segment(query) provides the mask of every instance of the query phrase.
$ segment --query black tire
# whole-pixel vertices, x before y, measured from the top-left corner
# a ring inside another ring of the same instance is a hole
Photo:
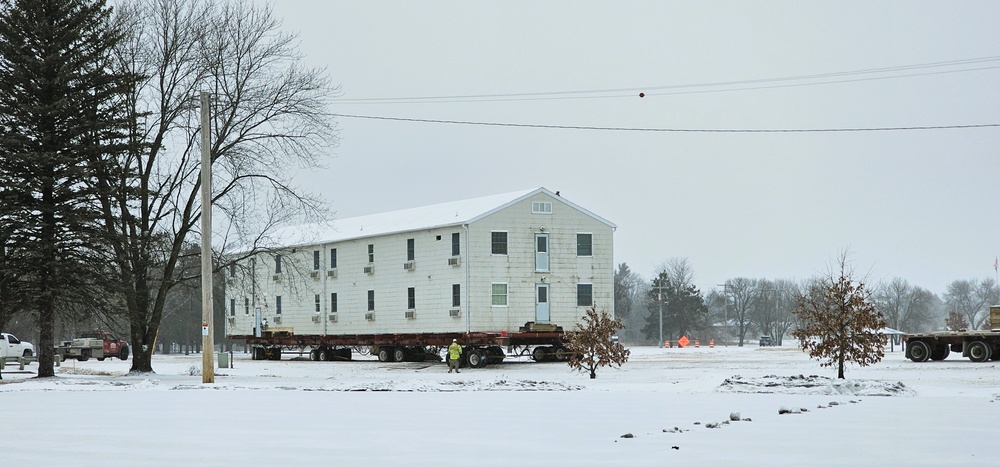
[[[100,361],[104,361],[105,359],[105,357],[98,357],[97,360]]]
[[[25,349],[22,356],[28,358],[32,357],[33,355],[32,351],[29,349]]]
[[[548,351],[546,347],[539,346],[532,349],[532,358],[537,362],[545,362],[548,358]]]
[[[117,357],[121,360],[124,361],[128,360],[130,352],[128,346],[122,346]]]
[[[488,363],[493,364],[498,364],[502,362],[505,357],[505,352],[501,347],[497,346],[492,346],[488,348],[487,347],[486,351]]]
[[[934,347],[930,355],[930,359],[936,361],[940,361],[946,359],[950,354],[950,347],[946,344],[939,344]]]
[[[381,347],[378,352],[378,360],[381,362],[391,362],[392,355],[389,348]]]
[[[85,349],[81,351],[81,355],[78,358],[79,361],[87,361],[90,359],[91,353],[89,349]]]
[[[487,360],[484,354],[480,350],[476,349],[471,349],[473,350],[468,351],[468,363],[471,368],[481,368],[486,366]]]
[[[967,353],[970,360],[974,362],[983,362],[989,360],[992,353],[989,345],[982,341],[973,341],[967,345]]]
[[[393,351],[393,360],[397,362],[403,362],[407,360],[407,353],[408,353],[404,347],[396,347]]]
[[[929,345],[925,342],[921,341],[915,341],[908,344],[906,350],[906,356],[914,362],[924,362],[928,360],[931,353]]]

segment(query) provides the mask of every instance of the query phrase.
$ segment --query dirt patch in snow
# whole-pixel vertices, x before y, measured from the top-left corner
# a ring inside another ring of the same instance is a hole
[[[726,379],[717,390],[720,392],[735,393],[792,394],[813,395],[846,395],[869,396],[912,396],[916,394],[901,382],[889,382],[870,380],[856,380],[831,378],[814,375],[806,376],[802,375],[784,376],[770,375],[762,377],[745,377],[738,375]]]

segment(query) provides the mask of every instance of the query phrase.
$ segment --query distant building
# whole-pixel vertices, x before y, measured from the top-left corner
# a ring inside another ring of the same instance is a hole
[[[613,235],[616,225],[543,188],[333,221],[332,227],[311,233],[310,229],[290,229],[283,232],[284,248],[254,257],[227,271],[226,304],[226,335],[253,335],[256,307],[273,331],[278,328],[296,335],[474,332],[515,332],[528,322],[551,324],[571,331],[590,306],[613,313]]]

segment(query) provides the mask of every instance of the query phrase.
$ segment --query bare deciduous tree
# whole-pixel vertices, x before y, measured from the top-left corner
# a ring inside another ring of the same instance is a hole
[[[597,311],[596,308],[589,308],[582,320],[582,324],[578,324],[578,331],[569,334],[567,345],[573,354],[568,362],[570,368],[580,371],[588,371],[591,379],[596,379],[596,371],[599,367],[612,365],[621,366],[626,362],[630,353],[624,346],[613,338],[616,332],[623,327],[621,321],[614,319],[606,313]]]
[[[337,141],[326,99],[335,93],[321,70],[303,68],[294,47],[294,37],[282,32],[270,9],[230,0],[131,0],[122,3],[117,20],[129,39],[117,52],[117,66],[129,73],[146,77],[128,96],[136,124],[131,129],[129,154],[120,160],[103,192],[107,234],[115,239],[116,265],[128,311],[134,355],[131,371],[152,372],[150,359],[169,290],[178,284],[199,277],[178,267],[187,244],[197,240],[200,202],[198,110],[194,98],[201,89],[211,92],[211,158],[213,165],[213,204],[224,215],[214,223],[219,227],[213,243],[221,246],[220,256],[236,245],[241,252],[229,261],[245,258],[276,243],[270,237],[278,225],[323,218],[324,208],[320,200],[297,189],[291,181],[293,170],[313,166]]]
[[[772,330],[776,345],[781,345],[784,337],[798,322],[794,311],[797,304],[797,299],[800,295],[800,287],[796,282],[789,280],[784,280],[780,279],[774,281],[774,285],[776,292],[776,315]]]
[[[888,327],[909,332],[920,330],[925,330],[929,327],[933,302],[933,294],[925,289],[912,286],[905,280],[897,277],[877,288],[874,294],[873,301],[885,319]]]
[[[945,296],[945,305],[949,313],[956,312],[961,314],[972,329],[979,329],[988,319],[988,310],[987,306],[995,283],[992,279],[986,279],[982,281],[970,280],[956,280],[949,284]]]
[[[853,279],[853,271],[849,268],[846,252],[840,257],[828,276],[816,282],[800,299],[795,312],[799,320],[799,327],[792,335],[799,340],[802,347],[810,356],[821,360],[821,366],[837,366],[839,379],[844,379],[845,362],[853,362],[863,367],[879,362],[884,355],[885,335],[882,331],[886,322],[873,304],[863,282]]]
[[[731,301],[729,321],[736,325],[736,332],[738,340],[738,346],[743,346],[747,332],[748,332],[753,322],[753,313],[758,297],[756,293],[756,281],[748,278],[734,278],[736,279],[727,280],[724,286],[724,291]]]

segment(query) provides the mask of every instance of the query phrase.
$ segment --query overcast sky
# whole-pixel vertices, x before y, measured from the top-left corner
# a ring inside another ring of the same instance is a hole
[[[583,1],[513,2],[440,1],[400,2],[281,0],[269,3],[287,31],[298,34],[306,65],[325,68],[342,93],[332,106],[336,113],[401,118],[546,125],[658,129],[835,129],[1000,124],[1000,2],[918,2],[912,1],[796,2],[587,2]],[[805,279],[825,271],[841,250],[850,249],[856,269],[874,282],[900,277],[941,295],[952,280],[993,278],[1000,240],[1000,128],[785,133],[654,132],[481,126],[337,118],[341,142],[324,169],[301,174],[300,184],[323,194],[341,218],[543,186],[617,224],[614,259],[648,278],[669,257],[689,258],[697,285],[707,290],[733,277]]]

